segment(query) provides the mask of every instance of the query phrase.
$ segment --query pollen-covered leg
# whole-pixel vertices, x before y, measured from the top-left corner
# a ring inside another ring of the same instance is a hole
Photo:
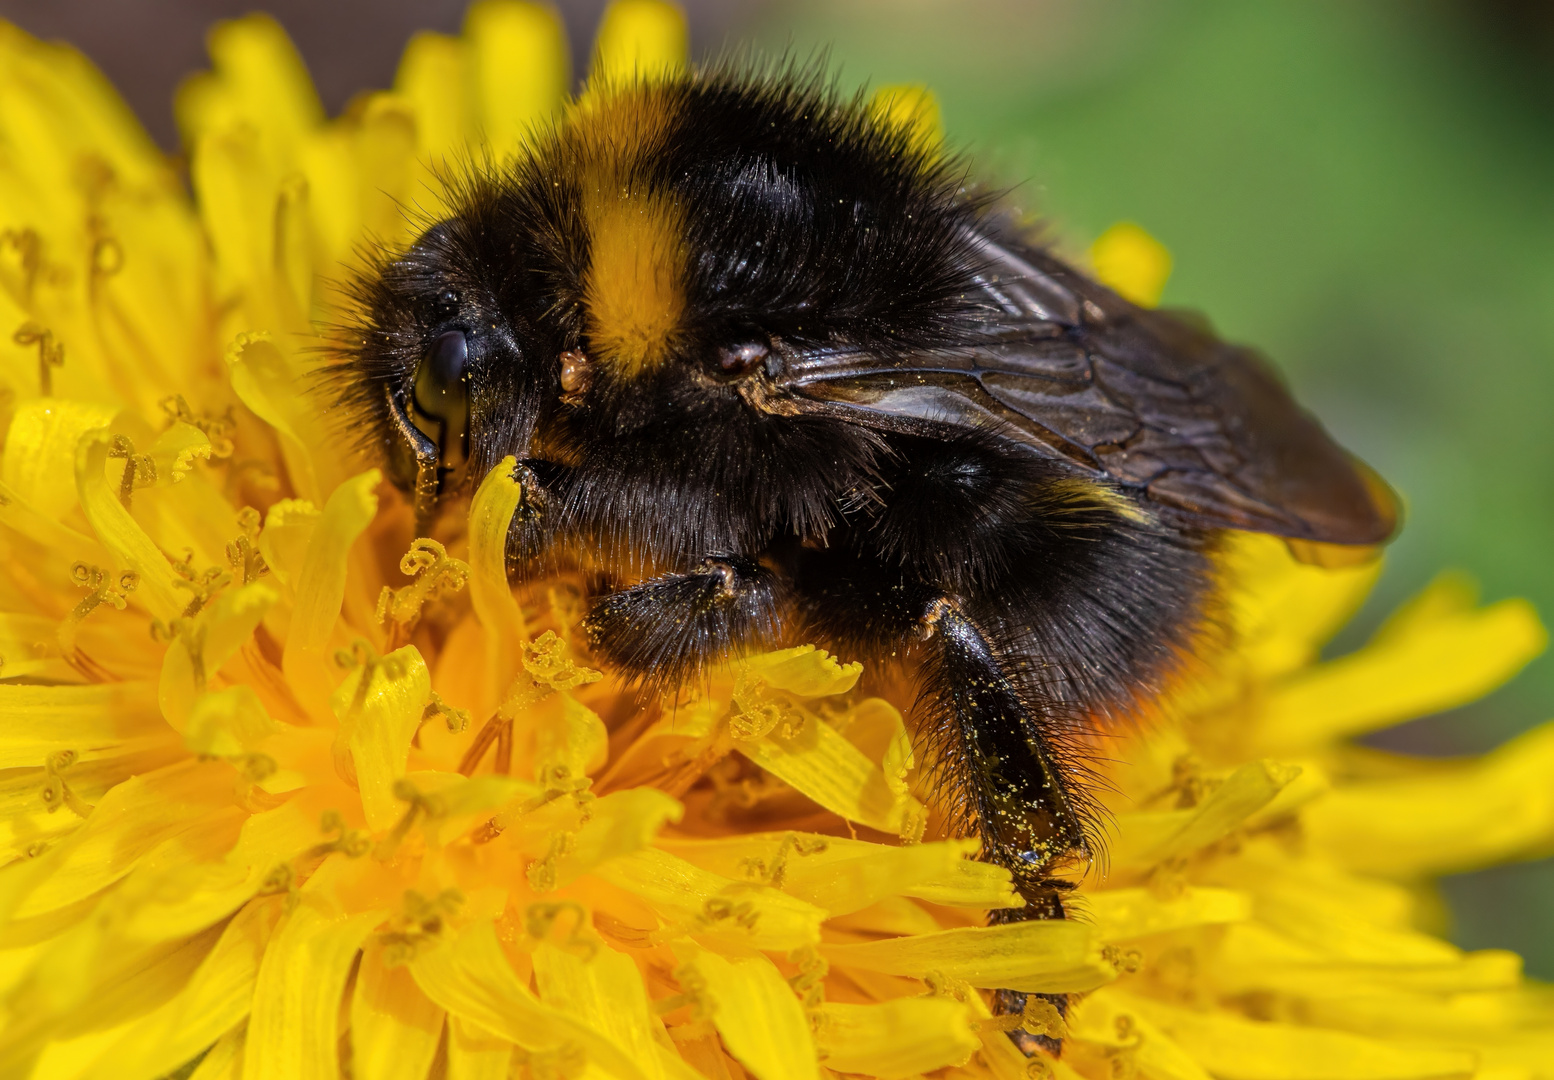
[[[1084,861],[1091,851],[1086,827],[1092,815],[1083,796],[1075,743],[1078,724],[1070,709],[1051,699],[1032,674],[1032,660],[981,626],[960,603],[930,585],[873,563],[834,552],[812,552],[802,563],[798,582],[807,632],[849,650],[885,655],[905,654],[915,658],[920,692],[914,717],[918,738],[937,771],[954,831],[982,838],[983,858],[1008,868],[1027,906],[991,913],[992,923],[1065,917],[1063,897],[1074,885],[1054,874],[1063,864]],[[1009,1031],[1009,1038],[1028,1055],[1040,1047],[1056,1054],[1068,1001],[1066,994],[1040,995],[1000,989],[992,997],[995,1013],[1024,1016],[1025,1024]]]
[[[667,574],[596,599],[583,625],[597,655],[625,673],[658,688],[677,685],[699,672],[708,662],[734,649],[747,648],[775,638],[779,624],[776,578],[755,560],[737,556],[712,556],[691,572]]]
[[[1072,723],[1021,678],[1017,662],[1003,655],[955,602],[937,597],[919,620],[925,639],[920,710],[941,760],[940,767],[955,774],[968,804],[964,811],[983,840],[983,857],[1009,868],[1026,907],[992,912],[992,923],[1066,917],[1061,897],[1073,884],[1052,875],[1058,865],[1090,856],[1085,826],[1090,815],[1072,778]],[[1010,1039],[1029,1055],[1039,1047],[1057,1054],[1068,1000],[1065,994],[1038,995],[1000,989],[993,998],[994,1012],[1025,1016],[1025,1025],[1008,1031]]]

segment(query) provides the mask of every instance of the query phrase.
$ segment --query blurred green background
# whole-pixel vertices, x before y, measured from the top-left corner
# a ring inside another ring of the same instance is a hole
[[[1487,598],[1525,594],[1554,617],[1554,564],[1546,555],[1554,531],[1554,150],[1554,4],[1546,0],[788,0],[685,0],[699,53],[743,40],[802,56],[826,48],[844,83],[927,83],[939,95],[949,136],[1026,207],[1047,217],[1051,239],[1075,254],[1115,221],[1135,220],[1170,247],[1176,263],[1163,303],[1202,309],[1226,336],[1265,348],[1341,441],[1372,463],[1405,494],[1409,519],[1375,597],[1335,649],[1356,646],[1388,610],[1444,567],[1464,567],[1482,580]],[[332,111],[359,88],[389,85],[401,46],[414,28],[457,31],[463,0],[3,0],[0,14],[34,33],[73,40],[106,70],[165,146],[174,145],[170,98],[178,77],[205,64],[201,37],[212,20],[263,6],[291,31]],[[1518,949],[1532,973],[1554,979],[1554,862],[1543,860],[1443,882],[1461,945]],[[1489,700],[1386,733],[1379,744],[1438,755],[1484,751],[1551,714],[1554,662],[1546,657]],[[581,62],[604,0],[560,0]]]

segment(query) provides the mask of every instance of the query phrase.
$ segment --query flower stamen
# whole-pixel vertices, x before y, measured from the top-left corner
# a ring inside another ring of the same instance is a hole
[[[375,616],[380,624],[392,620],[395,624],[396,637],[413,627],[419,619],[425,604],[446,594],[463,590],[470,575],[470,566],[464,561],[448,556],[444,545],[432,538],[416,538],[399,563],[400,572],[414,579],[410,585],[397,589],[385,585],[380,592]]]
[[[151,456],[137,453],[134,444],[126,435],[114,435],[108,454],[109,459],[121,459],[125,461],[118,495],[121,505],[130,510],[133,491],[153,485],[157,479],[157,470],[155,462]]]
[[[470,711],[448,704],[436,691],[432,691],[430,698],[423,712],[421,720],[422,724],[440,715],[444,720],[450,733],[460,733],[468,729],[471,720]]]
[[[806,1009],[817,1009],[826,1002],[824,981],[830,970],[829,962],[818,953],[813,946],[804,946],[789,952],[787,959],[798,966],[798,972],[786,980],[800,998]]]
[[[398,680],[406,675],[406,667],[402,658],[392,655],[379,655],[365,639],[357,638],[349,650],[337,650],[334,657],[336,665],[347,671],[361,666],[364,670],[359,679],[348,711],[352,714],[359,713],[365,705],[372,681],[380,673],[390,681]]]
[[[0,247],[8,247],[18,254],[23,283],[23,292],[29,303],[44,265],[41,237],[33,228],[18,229],[7,229],[0,233]]]
[[[308,853],[311,857],[321,857],[330,853],[339,852],[350,858],[357,858],[367,853],[371,847],[371,842],[367,835],[357,830],[349,829],[342,815],[336,810],[326,810],[320,816],[320,831],[326,834],[336,833],[335,838],[314,846]]]
[[[533,903],[527,906],[524,913],[526,934],[537,942],[548,940],[562,914],[573,915],[571,930],[560,946],[581,956],[586,960],[591,960],[596,954],[600,943],[586,933],[590,926],[588,912],[583,906],[574,901]]]
[[[32,321],[23,323],[13,334],[13,342],[24,346],[37,344],[39,352],[40,394],[45,397],[53,396],[52,370],[63,366],[65,355],[64,345],[55,340],[53,332]],[[28,276],[28,288],[31,289],[31,275]]]
[[[107,603],[119,610],[125,610],[127,595],[135,590],[139,582],[138,574],[132,571],[122,572],[116,581],[110,580],[108,572],[97,566],[78,561],[70,568],[73,583],[90,591],[63,620],[56,636],[62,655],[67,661],[75,663],[77,631],[81,622],[102,604]]]
[[[509,776],[511,769],[513,717],[555,692],[565,692],[600,681],[604,677],[601,671],[579,666],[566,656],[567,644],[553,631],[547,630],[535,640],[524,645],[521,662],[529,677],[528,686],[521,677],[516,680],[494,715],[486,721],[461,760],[458,771],[466,776],[472,775],[487,751],[495,743],[494,773]]]
[[[237,513],[237,521],[241,534],[225,547],[228,561],[241,586],[250,584],[269,572],[269,568],[257,546],[261,527],[261,520],[258,511],[252,507],[245,507]]]
[[[791,832],[784,835],[770,861],[757,857],[751,857],[740,860],[740,868],[751,880],[780,889],[784,884],[789,854],[805,856],[824,852],[829,845],[824,838],[804,836]]]
[[[94,806],[86,802],[74,793],[61,774],[77,761],[78,756],[75,750],[65,750],[49,754],[44,765],[46,777],[41,795],[47,810],[51,815],[64,805],[81,818],[85,818],[93,812]]]
[[[207,676],[203,655],[203,650],[207,636],[207,626],[191,617],[183,616],[164,623],[161,619],[153,619],[150,628],[151,637],[158,642],[170,644],[175,640],[182,644],[190,659],[192,681],[197,692],[203,692],[207,686]]]
[[[546,855],[539,859],[533,860],[526,869],[525,875],[531,887],[537,892],[542,893],[551,891],[556,888],[559,880],[558,863],[561,858],[571,852],[575,848],[576,833],[564,829],[551,837]]]
[[[232,577],[229,572],[213,566],[202,573],[196,573],[193,568],[194,551],[186,549],[185,559],[170,564],[175,577],[171,585],[191,592],[192,598],[180,616],[184,619],[192,619],[222,589],[232,582]]]
[[[165,397],[160,403],[170,422],[182,422],[194,427],[205,434],[210,444],[210,460],[227,459],[234,453],[235,445],[231,436],[236,427],[236,419],[231,405],[220,416],[207,412],[194,413],[182,394]]]
[[[413,960],[423,947],[440,939],[446,927],[446,920],[457,913],[465,898],[460,890],[451,887],[443,890],[435,897],[428,897],[415,890],[406,890],[403,895],[401,913],[390,922],[391,929],[378,933],[377,940],[384,945],[384,965],[390,968],[399,967]]]
[[[656,1015],[662,1016],[683,1007],[689,1007],[692,1024],[700,1024],[710,1020],[716,1011],[716,1003],[707,992],[708,988],[705,978],[693,965],[687,964],[672,972],[681,989],[681,993],[657,1000],[652,1005]],[[671,1034],[682,1029],[678,1026],[671,1029]]]
[[[392,859],[399,846],[420,818],[433,819],[443,817],[447,810],[445,802],[438,796],[424,794],[409,781],[401,779],[395,782],[392,791],[395,797],[408,804],[406,811],[374,849],[374,857],[380,861],[388,861]]]

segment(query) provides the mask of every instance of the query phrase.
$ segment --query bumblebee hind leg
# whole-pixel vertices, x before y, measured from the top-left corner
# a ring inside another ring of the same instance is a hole
[[[909,652],[917,659],[919,694],[914,717],[918,738],[940,776],[954,831],[982,838],[982,858],[1008,868],[1026,906],[992,913],[993,923],[1065,917],[1063,896],[1073,885],[1054,874],[1063,865],[1087,861],[1092,847],[1086,830],[1092,815],[1073,776],[1073,725],[1024,673],[1017,655],[1003,650],[962,604],[939,590],[863,560],[818,553],[799,580],[803,607],[810,631],[842,646],[886,655]],[[1060,1030],[1068,995],[997,990],[992,1001],[997,1012],[1057,1018],[1045,1030]],[[1054,1037],[1017,1028],[1008,1035],[1028,1055],[1040,1047],[1056,1054],[1061,1045]]]
[[[1094,816],[1070,777],[1064,750],[1073,735],[1055,729],[1053,702],[1042,702],[1030,686],[1022,686],[1014,663],[1000,654],[983,631],[953,601],[937,597],[920,619],[926,642],[921,668],[920,722],[927,722],[929,738],[944,759],[940,768],[955,771],[983,842],[983,858],[1008,868],[1025,907],[991,911],[990,924],[1067,917],[1062,898],[1074,885],[1053,873],[1060,865],[1089,861],[1091,847],[1085,826]],[[1060,1031],[1068,1008],[1068,994],[1035,994],[1003,989],[994,992],[992,1004],[996,1014],[1025,1015],[1027,1025],[1009,1030],[1008,1037],[1028,1056],[1038,1048],[1061,1053]]]

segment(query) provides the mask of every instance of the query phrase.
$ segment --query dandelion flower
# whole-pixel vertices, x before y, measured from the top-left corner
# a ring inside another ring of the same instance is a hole
[[[1381,1079],[1554,1076],[1554,998],[1522,980],[1515,955],[1463,952],[1418,928],[1428,877],[1554,849],[1554,728],[1539,728],[1480,760],[1424,761],[1362,749],[1353,736],[1472,699],[1504,681],[1544,645],[1537,617],[1516,600],[1481,608],[1460,579],[1439,580],[1353,655],[1320,663],[1318,649],[1365,594],[1375,567],[1319,569],[1268,537],[1239,538],[1225,552],[1232,644],[1157,728],[1118,737],[1109,751],[1110,867],[1079,890],[1079,919],[987,926],[986,911],[1018,904],[1006,871],[975,859],[975,842],[935,838],[899,703],[860,693],[860,667],[807,646],[736,659],[672,716],[638,705],[575,649],[579,595],[565,578],[509,587],[502,550],[520,490],[501,467],[480,485],[456,546],[416,537],[403,499],[332,446],[329,419],[306,389],[312,337],[333,302],[321,283],[353,264],[363,240],[406,241],[403,205],[436,204],[441,159],[520,151],[525,132],[563,107],[568,55],[555,13],[539,6],[481,0],[458,37],[419,35],[408,46],[393,91],[365,95],[329,121],[282,29],[259,15],[216,27],[212,70],[185,85],[177,102],[193,197],[99,74],[72,50],[0,27],[0,328],[5,328],[0,476],[0,1076],[51,1078],[420,1077],[818,1078],[824,1076]],[[635,0],[608,11],[595,63],[647,72],[684,63],[684,25],[667,6]],[[986,989],[1074,994],[1069,1015],[990,1016]],[[931,98],[895,90],[878,105],[938,138]],[[1063,1038],[1063,1057],[1022,1057],[1006,1034],[1012,1024]]]

